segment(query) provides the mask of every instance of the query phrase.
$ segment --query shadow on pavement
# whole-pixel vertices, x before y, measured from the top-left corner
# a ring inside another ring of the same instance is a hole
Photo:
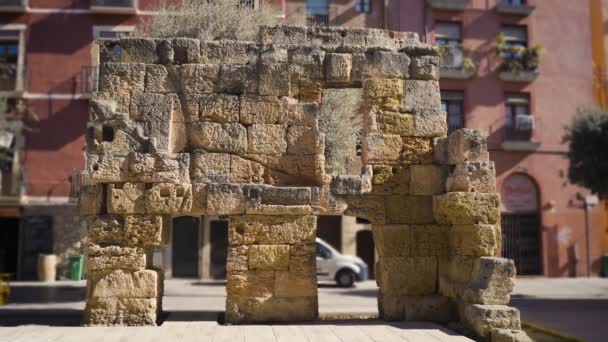
[[[75,302],[84,301],[86,296],[86,288],[77,286],[57,286],[35,285],[21,285],[19,286],[11,287],[11,295],[8,303],[11,304],[38,303],[46,303],[53,302],[57,303],[62,302]]]
[[[193,282],[192,285],[197,286],[218,286],[225,287],[226,285],[226,280],[222,280],[224,281],[201,281]]]
[[[163,317],[161,325],[165,322],[183,322],[206,321],[218,321],[223,312],[215,311],[163,311]]]
[[[0,307],[0,326],[38,325],[57,326],[79,326],[82,324],[83,314],[83,310],[75,309],[6,309]]]

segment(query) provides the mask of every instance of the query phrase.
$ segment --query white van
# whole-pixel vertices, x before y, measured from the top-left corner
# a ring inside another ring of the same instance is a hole
[[[355,256],[343,255],[336,250],[322,239],[316,238],[316,263],[318,280],[335,281],[340,287],[352,287],[355,281],[363,281],[368,279],[368,265],[361,259]]]

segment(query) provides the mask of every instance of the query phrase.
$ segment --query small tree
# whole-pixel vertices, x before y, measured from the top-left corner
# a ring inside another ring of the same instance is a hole
[[[259,27],[265,25],[278,25],[282,20],[279,11],[267,4],[255,9],[245,5],[249,2],[238,0],[211,0],[207,1],[195,0],[189,0],[178,6],[171,5],[160,8],[158,15],[144,22],[136,28],[134,35],[159,38],[183,37],[196,38],[203,40],[232,39],[237,40],[252,41],[256,39]]]
[[[605,150],[608,145],[608,112],[597,109],[592,109],[587,108],[578,110],[576,115],[573,119],[571,126],[566,128],[566,134],[563,141],[569,143],[569,150],[568,155],[570,162],[568,173],[569,180],[574,184],[580,185],[591,190],[594,193],[604,196],[608,194],[608,152]]]

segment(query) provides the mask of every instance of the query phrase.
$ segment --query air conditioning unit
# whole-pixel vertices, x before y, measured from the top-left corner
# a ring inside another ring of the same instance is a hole
[[[535,121],[533,116],[528,114],[520,114],[516,116],[515,128],[519,131],[531,131],[533,130],[535,125]]]

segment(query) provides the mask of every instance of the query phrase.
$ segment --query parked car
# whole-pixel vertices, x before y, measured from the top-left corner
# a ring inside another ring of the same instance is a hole
[[[368,265],[361,259],[355,256],[347,255],[343,255],[323,240],[318,238],[316,240],[316,263],[318,280],[335,281],[339,287],[351,287],[357,281],[363,281],[368,279]]]

